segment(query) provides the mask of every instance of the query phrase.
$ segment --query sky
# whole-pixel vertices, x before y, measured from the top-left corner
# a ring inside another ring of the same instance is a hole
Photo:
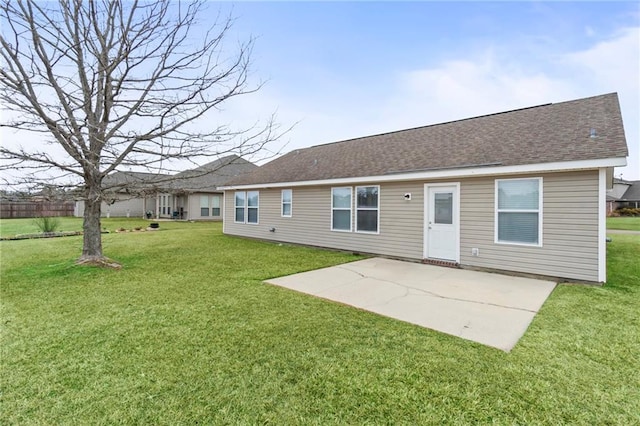
[[[270,150],[286,152],[297,148],[544,104],[618,92],[630,154],[627,168],[616,168],[615,175],[629,180],[640,179],[640,2],[236,2],[210,5],[210,9],[229,11],[237,18],[231,35],[239,40],[256,37],[253,53],[253,78],[266,83],[257,93],[236,98],[218,118],[240,125],[265,119],[274,111],[283,127],[296,126]]]

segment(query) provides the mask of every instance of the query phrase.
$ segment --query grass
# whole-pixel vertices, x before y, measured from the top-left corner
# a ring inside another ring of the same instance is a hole
[[[21,234],[29,234],[42,232],[37,225],[37,218],[28,218],[23,219],[4,219],[0,220],[0,237],[9,237]],[[82,231],[82,218],[68,217],[60,217],[58,231]]]
[[[351,254],[247,240],[222,235],[219,223],[162,223],[160,232],[104,234],[105,254],[125,264],[121,271],[74,267],[73,263],[81,249],[81,237],[1,242],[1,300],[2,314],[0,424],[270,424],[639,424],[640,374],[636,365],[640,355],[640,265],[640,237],[620,234],[608,246],[609,283],[603,287],[560,285],[551,295],[519,344],[509,354],[475,343],[262,283],[264,279],[359,259]]]
[[[27,234],[40,232],[35,220],[33,219],[6,219],[0,221],[0,237],[4,237],[13,236],[19,234]],[[101,218],[102,227],[112,232],[119,228],[132,229],[139,226],[144,227],[148,226],[150,221],[138,218]],[[635,230],[640,231],[640,217],[607,217],[607,229]],[[61,217],[58,231],[82,231],[82,218],[70,217]],[[161,227],[167,227],[172,228],[175,224],[181,222],[163,221]]]
[[[607,217],[607,229],[629,230],[640,231],[640,217]]]
[[[37,223],[37,219],[28,218],[22,219],[6,219],[0,220],[0,237],[9,237],[21,234],[30,234],[42,232]],[[146,228],[152,220],[148,220],[137,218],[101,218],[102,228],[112,232],[118,229],[123,228],[129,230],[139,227]],[[76,217],[58,217],[59,225],[56,231],[82,231],[83,219]],[[161,221],[161,228],[174,228],[177,222],[171,221]]]

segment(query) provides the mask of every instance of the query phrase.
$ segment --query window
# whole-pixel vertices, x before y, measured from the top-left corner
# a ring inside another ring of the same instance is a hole
[[[235,194],[235,222],[240,223],[249,223],[258,224],[259,195],[259,191],[237,191]]]
[[[284,217],[291,217],[292,215],[292,189],[286,189],[282,190],[282,196],[281,198],[282,202],[281,215]]]
[[[163,215],[171,215],[170,196],[168,195],[160,195],[160,201],[159,199],[160,205],[160,214]]]
[[[351,203],[352,191],[351,187],[343,187],[339,188],[332,188],[332,230],[343,231],[351,231]]]
[[[541,246],[542,238],[542,178],[496,180],[496,242]]]
[[[253,223],[258,224],[259,195],[259,191],[247,191],[247,223]]]
[[[209,196],[203,195],[204,196],[200,196],[200,208],[201,210],[200,215],[201,217],[205,217],[209,216]]]
[[[438,192],[434,194],[434,224],[453,224],[453,192],[446,192],[438,193]]]
[[[245,221],[245,217],[246,193],[243,191],[235,192],[235,222],[244,223]]]
[[[217,217],[221,216],[221,198],[219,195],[216,195],[212,196],[212,205],[211,203],[212,209],[212,216]]]
[[[365,186],[361,187],[356,187],[356,232],[367,232],[378,233],[379,204],[379,186]]]

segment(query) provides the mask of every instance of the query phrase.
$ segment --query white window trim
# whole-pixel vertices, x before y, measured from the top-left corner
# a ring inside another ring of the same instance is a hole
[[[259,225],[259,219],[260,191],[256,190],[250,191],[234,191],[234,223],[246,224],[251,225]],[[236,209],[240,207],[235,203],[237,202],[236,195],[238,193],[244,193],[243,221],[236,221]],[[256,206],[249,207],[249,192],[256,192],[258,197],[258,205]],[[257,215],[257,222],[248,222],[248,213],[250,208],[252,209],[256,209]]]
[[[234,191],[234,223],[246,223],[247,215],[246,209],[247,205],[247,197],[246,195],[247,191]],[[237,204],[237,199],[236,194],[238,193],[243,193],[244,195],[244,206],[242,206],[243,210],[243,221],[238,221],[237,218],[236,211],[239,207]]]
[[[517,178],[495,179],[494,187],[494,243],[502,245],[510,245],[532,247],[543,247],[543,179],[542,177],[527,177],[525,178]],[[538,212],[538,243],[528,243],[504,241],[500,241],[498,238],[498,222],[499,212],[516,213],[531,213],[535,210],[527,209],[498,209],[498,204],[499,182],[506,181],[515,181],[517,180],[538,180],[538,188],[539,196],[537,214]]]
[[[202,217],[211,217],[212,210],[211,207],[211,197],[208,195],[200,195],[200,211],[199,216]],[[205,216],[202,215],[202,208],[208,208],[207,209],[209,214]],[[203,198],[207,198],[207,206],[203,207],[202,204]]]
[[[292,217],[293,213],[293,190],[291,189],[282,189],[281,194],[281,217],[289,218]],[[284,204],[285,206],[284,195],[285,191],[290,191],[291,195],[290,200],[287,204],[289,204],[290,207],[289,212],[291,212],[287,215],[284,214]]]
[[[355,196],[353,202],[355,206],[355,227],[354,232],[358,233],[371,234],[380,234],[380,185],[362,185],[355,187]],[[377,202],[378,206],[376,208],[366,207],[359,208],[358,203],[357,196],[359,188],[366,188],[369,187],[377,187],[378,198]],[[362,231],[358,230],[358,210],[365,210],[370,211],[377,210],[377,231]]]
[[[218,194],[215,194],[210,196],[210,210],[211,216],[209,217],[215,218],[223,216],[223,206],[222,208],[223,202],[223,197]],[[215,197],[218,197],[219,202],[219,206],[218,207],[214,207],[214,201]],[[214,208],[216,208],[220,209],[220,214],[216,216],[215,214],[214,216]]]
[[[353,187],[349,186],[342,186],[340,187],[332,187],[330,195],[331,197],[330,225],[331,231],[338,232],[352,232],[353,228]],[[348,209],[344,208],[334,208],[333,201],[334,198],[333,193],[334,189],[349,189],[350,193],[350,203],[349,210],[349,230],[343,229],[333,229],[333,216],[334,210],[339,210],[343,211]]]
[[[246,198],[245,219],[245,223],[249,225],[259,225],[260,209],[259,210],[260,202],[260,191],[258,190],[254,190],[250,191],[247,191]],[[253,192],[257,193],[257,198],[258,202],[257,206],[249,206],[249,192]],[[248,213],[250,208],[256,210],[256,222],[249,222],[248,219],[249,221]]]

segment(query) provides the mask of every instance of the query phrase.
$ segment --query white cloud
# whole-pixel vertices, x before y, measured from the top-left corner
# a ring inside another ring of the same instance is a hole
[[[526,69],[521,69],[513,64],[503,62],[488,54],[477,60],[461,60],[446,62],[437,68],[407,72],[401,75],[398,83],[399,91],[390,104],[387,113],[392,114],[401,112],[405,120],[410,120],[416,125],[441,122],[536,105],[570,98],[574,93],[564,85],[541,72],[530,72]]]
[[[583,77],[590,78],[594,84],[603,87],[616,87],[620,90],[626,90],[638,92],[640,85],[640,27],[622,29],[611,38],[597,43],[592,47],[583,51],[567,54],[565,60],[567,65],[582,73]]]

